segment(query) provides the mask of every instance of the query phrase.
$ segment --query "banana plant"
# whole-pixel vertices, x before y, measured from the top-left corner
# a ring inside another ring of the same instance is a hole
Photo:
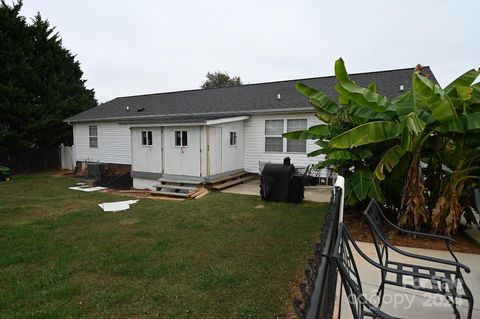
[[[338,103],[334,102],[325,93],[300,83],[296,85],[297,90],[308,97],[316,112],[317,116],[324,124],[312,127],[305,131],[285,133],[286,138],[315,139],[319,149],[310,153],[309,156],[323,155],[325,159],[317,167],[332,167],[346,175],[347,194],[347,203],[353,204],[369,197],[388,202],[390,198],[384,196],[386,185],[404,184],[399,191],[401,199],[393,204],[399,209],[398,222],[400,226],[418,230],[424,225],[432,226],[435,231],[451,234],[455,232],[462,205],[437,205],[437,202],[445,199],[442,195],[455,191],[459,199],[466,184],[475,179],[475,174],[464,175],[460,173],[460,167],[470,169],[458,163],[445,163],[445,159],[438,158],[440,154],[432,152],[428,153],[426,146],[441,140],[440,145],[458,144],[462,137],[480,129],[480,84],[473,84],[479,75],[479,71],[474,69],[468,71],[443,89],[424,75],[418,66],[412,76],[412,87],[397,98],[390,100],[378,93],[374,84],[364,87],[358,85],[350,79],[343,60],[339,59],[335,62],[336,90],[339,94]],[[426,171],[436,168],[439,173],[438,186],[433,195],[425,178],[421,165],[427,165]],[[459,146],[456,151],[459,157],[464,158],[468,149]],[[441,170],[445,165],[458,174],[449,174]],[[448,218],[456,221],[448,224],[437,222]],[[453,178],[459,182],[450,182]],[[373,178],[367,179],[369,173]],[[446,211],[452,212],[446,215]],[[444,154],[449,152],[438,152]]]
[[[374,154],[378,153],[373,146],[362,146],[349,150],[333,147],[329,144],[330,139],[358,125],[366,123],[371,119],[384,120],[388,118],[384,113],[373,111],[369,108],[355,104],[345,99],[341,93],[337,104],[331,98],[321,91],[301,83],[296,83],[296,89],[308,98],[314,108],[316,115],[324,124],[309,127],[308,130],[285,133],[284,137],[290,139],[313,139],[320,148],[308,154],[309,157],[323,156],[324,160],[315,165],[315,169],[330,168],[346,177],[346,204],[353,205],[369,198],[373,198],[380,202],[385,202],[385,197],[382,193],[379,181],[374,179],[371,173],[373,168],[372,164],[377,160]],[[344,68],[336,68],[335,73],[338,81],[349,78]],[[376,87],[373,83],[367,88],[372,92],[376,92]]]
[[[478,108],[478,85],[471,85],[479,75],[479,70],[470,70],[443,89],[418,71],[413,74],[412,88],[394,100],[390,101],[386,98],[368,89],[359,86],[346,77],[336,85],[336,90],[346,98],[361,106],[366,107],[375,112],[380,112],[389,117],[385,120],[374,120],[357,126],[332,138],[329,143],[331,147],[350,150],[363,145],[373,145],[390,141],[394,141],[392,145],[383,152],[382,156],[375,169],[374,174],[378,180],[385,180],[385,171],[391,172],[400,161],[407,155],[410,159],[410,165],[405,177],[398,221],[400,226],[417,230],[429,221],[426,198],[425,179],[420,165],[422,161],[422,149],[425,141],[440,134],[463,134],[480,129],[480,112]],[[460,207],[455,207],[454,219],[458,219]],[[338,67],[344,67],[343,61],[337,61]]]

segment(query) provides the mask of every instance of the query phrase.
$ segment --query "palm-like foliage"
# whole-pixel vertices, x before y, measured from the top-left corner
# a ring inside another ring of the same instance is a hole
[[[478,139],[474,140],[466,137],[480,129],[480,84],[473,84],[479,74],[478,70],[470,70],[443,89],[420,72],[421,68],[417,68],[412,77],[412,88],[393,100],[389,100],[376,92],[374,83],[366,88],[359,86],[350,79],[344,65],[343,60],[339,59],[335,64],[335,74],[338,81],[335,87],[339,95],[339,104],[335,103],[327,96],[319,91],[301,84],[297,84],[297,89],[309,98],[316,110],[318,117],[327,124],[313,127],[304,132],[294,132],[284,135],[288,138],[314,138],[321,148],[308,155],[313,156],[325,153],[325,160],[318,167],[333,165],[337,171],[349,172],[347,178],[347,203],[351,204],[368,196],[378,199],[384,199],[378,183],[382,181],[383,188],[396,183],[391,179],[400,179],[403,184],[400,203],[389,203],[396,205],[399,210],[398,222],[400,226],[418,229],[423,225],[432,223],[433,229],[438,232],[454,233],[463,208],[459,201],[463,189],[477,177],[473,173],[479,169],[473,165],[477,159],[475,150],[479,144]],[[427,164],[427,170],[436,167],[440,183],[433,189],[427,189],[421,166]],[[443,152],[426,152],[433,142],[444,145]],[[366,172],[373,173],[374,178],[366,179]],[[369,186],[359,188],[358,183]],[[390,179],[385,180],[386,173],[390,175]],[[443,154],[452,154],[447,159]]]

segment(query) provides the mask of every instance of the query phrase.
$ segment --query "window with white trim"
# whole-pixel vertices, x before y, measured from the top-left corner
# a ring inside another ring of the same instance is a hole
[[[284,120],[265,120],[265,152],[283,152],[283,137],[282,137],[284,126]]]
[[[233,131],[231,132],[230,133],[230,146],[237,146],[237,132]]]
[[[188,146],[188,132],[186,131],[176,131],[174,132],[175,138],[175,146],[180,147],[184,147]]]
[[[97,126],[89,126],[89,144],[90,148],[98,148],[98,131]]]
[[[287,152],[292,152],[305,153],[306,151],[306,140],[297,140],[287,139]],[[287,122],[287,132],[299,131],[308,129],[307,128],[307,120],[305,119],[288,119]]]
[[[153,144],[153,135],[152,131],[142,131],[141,134],[142,146],[152,146]]]
[[[288,140],[283,138],[282,134],[285,132],[290,132],[303,130],[307,130],[307,119],[283,119],[279,120],[265,120],[265,152],[278,152],[301,153],[306,153],[306,140]]]

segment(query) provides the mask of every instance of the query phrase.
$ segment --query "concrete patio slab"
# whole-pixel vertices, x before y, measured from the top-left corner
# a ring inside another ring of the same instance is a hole
[[[443,297],[409,289],[404,289],[400,287],[386,286],[384,303],[381,308],[386,313],[393,316],[403,318],[428,319],[432,318],[439,319],[447,319],[454,318],[454,314],[450,305]],[[364,294],[375,303],[378,299],[376,294],[380,281],[380,272],[355,252],[355,258],[362,282]],[[455,253],[460,262],[465,264],[472,269],[470,274],[464,274],[465,279],[474,297],[478,299],[480,296],[480,255],[475,254]],[[447,259],[452,259],[447,251],[443,251],[402,247],[404,250],[421,255]],[[365,254],[374,260],[378,260],[375,250],[374,245],[370,243],[358,242],[359,246]],[[343,292],[341,306],[341,319],[353,318],[344,290]],[[392,260],[396,260],[404,262],[412,261],[412,259],[393,253],[388,257]],[[480,309],[479,300],[475,300],[474,307],[473,318],[480,318]],[[462,318],[466,318],[467,310],[466,305],[460,306],[458,308]],[[415,261],[416,264],[433,266],[433,263]]]
[[[316,187],[305,187],[304,199],[308,201],[319,202],[329,202],[331,196],[332,186],[320,186]],[[222,192],[229,193],[260,196],[260,182],[259,178],[249,182],[233,186],[229,188],[222,190]]]

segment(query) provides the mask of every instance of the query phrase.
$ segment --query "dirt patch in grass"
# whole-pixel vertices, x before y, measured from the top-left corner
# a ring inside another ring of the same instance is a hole
[[[389,239],[390,243],[396,246],[430,249],[435,250],[447,250],[446,243],[442,240],[429,239],[424,237],[418,238],[411,236],[406,236],[399,234],[389,234]],[[369,226],[364,219],[363,215],[355,215],[349,214],[344,216],[344,221],[351,232],[355,240],[366,242],[373,242],[371,235]],[[455,244],[450,244],[451,249],[455,252],[480,254],[480,247],[463,233],[459,233],[454,239],[458,242]]]

